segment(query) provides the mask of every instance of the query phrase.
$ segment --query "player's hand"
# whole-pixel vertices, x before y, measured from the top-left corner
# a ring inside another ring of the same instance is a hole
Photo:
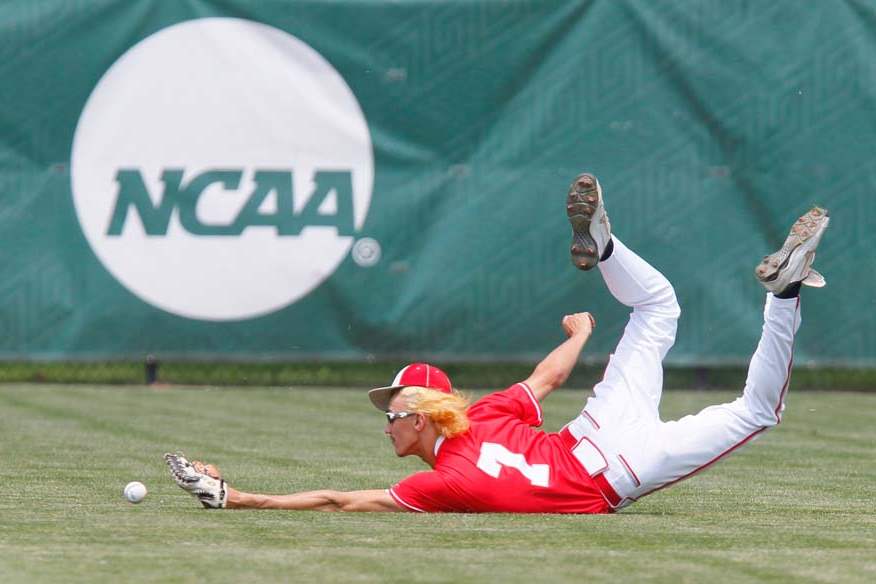
[[[584,335],[589,336],[595,328],[596,324],[594,317],[588,312],[582,312],[564,316],[562,320],[562,327],[569,338],[575,335]]]
[[[197,472],[203,473],[213,478],[218,479],[222,478],[221,474],[218,468],[211,464],[206,464],[200,461],[196,460],[192,461],[192,465]]]

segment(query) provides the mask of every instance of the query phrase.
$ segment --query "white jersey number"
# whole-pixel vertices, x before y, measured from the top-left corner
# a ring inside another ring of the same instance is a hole
[[[502,466],[514,468],[530,481],[533,486],[548,487],[550,478],[550,467],[546,464],[529,464],[522,454],[509,451],[505,446],[496,443],[484,442],[481,447],[477,467],[489,475],[495,478],[499,477]]]

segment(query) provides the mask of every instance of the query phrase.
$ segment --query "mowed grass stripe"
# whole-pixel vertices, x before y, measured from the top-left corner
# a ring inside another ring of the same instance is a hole
[[[614,582],[788,582],[792,581],[871,582],[876,574],[876,516],[873,511],[876,474],[876,395],[792,392],[783,424],[703,474],[646,498],[620,514],[609,516],[437,515],[356,515],[279,512],[206,512],[171,483],[160,454],[177,449],[218,462],[234,485],[251,490],[275,492],[321,488],[380,488],[423,466],[415,460],[397,460],[382,434],[383,420],[360,391],[316,389],[175,389],[39,386],[0,386],[0,581],[7,582],[155,582],[308,581],[349,582],[574,581],[608,577]],[[734,397],[730,393],[667,392],[662,410],[667,420]],[[557,429],[580,410],[586,392],[561,390],[546,402],[547,429]],[[121,489],[130,480],[142,480],[151,490],[145,502],[135,507],[122,500]]]

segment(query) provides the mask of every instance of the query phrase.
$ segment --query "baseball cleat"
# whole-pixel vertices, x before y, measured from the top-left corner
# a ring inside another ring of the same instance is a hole
[[[589,270],[596,266],[611,237],[611,227],[604,208],[602,192],[598,180],[591,174],[585,173],[576,177],[569,189],[566,207],[568,217],[573,230],[573,239],[570,251],[573,264],[581,270]]]
[[[228,494],[224,480],[215,478],[197,470],[182,454],[174,454],[166,453],[164,457],[170,469],[171,474],[177,485],[197,498],[205,508],[211,509],[216,508],[225,508]]]
[[[781,249],[770,255],[764,257],[761,263],[755,268],[755,275],[768,291],[778,295],[790,285],[799,282],[806,286],[821,287],[826,285],[825,278],[811,267],[820,240],[829,223],[829,212],[819,207],[814,207],[795,222]]]

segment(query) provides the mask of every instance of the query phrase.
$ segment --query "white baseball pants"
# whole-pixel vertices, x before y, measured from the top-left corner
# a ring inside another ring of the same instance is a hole
[[[790,375],[794,335],[800,324],[799,299],[779,299],[767,293],[761,339],[749,365],[748,376],[742,396],[732,402],[708,407],[697,414],[666,422],[660,420],[658,410],[662,392],[662,360],[674,342],[680,309],[672,286],[665,277],[614,237],[614,250],[611,257],[598,265],[608,288],[618,301],[634,309],[614,354],[610,358],[603,380],[596,385],[580,416],[566,426],[577,440],[586,437],[601,451],[608,464],[604,476],[622,499],[618,507],[626,506],[637,499],[692,475],[710,465],[779,422]]]

